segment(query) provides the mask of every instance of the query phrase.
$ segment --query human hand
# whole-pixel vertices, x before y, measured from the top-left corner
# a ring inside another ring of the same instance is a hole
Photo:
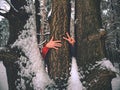
[[[52,40],[55,38],[53,36],[48,43],[47,42],[46,47],[52,49],[52,48],[57,50],[59,48],[62,46],[61,41],[62,40],[54,40],[56,41]]]
[[[66,33],[67,37],[63,37],[63,39],[67,41],[68,41],[73,47],[75,43],[75,39],[71,37],[70,36],[68,33],[69,32]]]

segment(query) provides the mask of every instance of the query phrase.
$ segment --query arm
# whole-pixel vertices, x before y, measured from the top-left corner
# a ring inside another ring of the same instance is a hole
[[[45,57],[49,50],[49,47],[48,49],[45,45],[42,49],[42,52],[41,53],[43,58],[45,58]]]

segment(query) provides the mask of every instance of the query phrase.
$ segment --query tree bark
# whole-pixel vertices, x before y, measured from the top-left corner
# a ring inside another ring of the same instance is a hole
[[[109,90],[111,89],[107,88],[108,86],[111,86],[111,81],[113,77],[111,78],[109,77],[114,74],[113,72],[110,76],[109,74],[109,72],[105,71],[108,77],[101,76],[100,78],[103,80],[104,80],[105,84],[104,84],[105,87],[102,87],[103,86],[103,84],[99,78],[99,80],[96,84],[91,83],[88,82],[90,81],[92,82],[97,76],[99,77],[95,71],[94,73],[94,69],[92,73],[90,73],[88,69],[95,64],[96,61],[99,61],[104,57],[103,48],[104,43],[101,37],[102,37],[101,33],[98,32],[99,30],[102,26],[100,10],[100,0],[86,0],[88,1],[80,0],[76,0],[76,17],[75,15],[76,21],[76,43],[77,47],[76,51],[77,61],[80,69],[81,67],[85,75],[85,78],[84,77],[83,81],[85,80],[88,85],[88,86],[84,86],[88,89],[86,90],[98,90],[96,89],[103,90]],[[98,72],[104,73],[104,72],[100,70],[100,72],[98,69]],[[98,82],[100,83],[99,86],[97,86]],[[91,84],[92,87],[89,87],[89,84]],[[86,77],[87,77],[89,78],[86,79]],[[88,71],[88,73],[85,72]],[[107,82],[108,80],[108,84]],[[105,88],[106,87],[106,89],[103,88]],[[95,78],[92,78],[93,77]]]
[[[10,12],[9,12],[7,17],[10,23],[10,32],[9,45],[9,49],[11,49],[7,52],[4,52],[5,54],[6,55],[10,57],[11,58],[4,57],[2,58],[7,58],[6,62],[5,59],[3,62],[6,68],[7,76],[8,80],[9,90],[34,90],[34,87],[30,84],[32,84],[30,79],[34,78],[33,77],[31,78],[24,76],[24,73],[21,74],[22,70],[23,67],[24,69],[29,67],[30,66],[26,64],[31,62],[29,57],[27,55],[22,48],[27,49],[25,48],[29,49],[26,51],[31,52],[32,52],[33,49],[36,48],[37,44],[36,45],[37,41],[35,32],[36,28],[35,13],[35,8],[32,0],[11,0],[11,2],[13,5],[18,11],[19,12],[14,11],[12,7]],[[23,40],[22,44],[23,46],[21,49],[20,42],[18,45],[14,46],[15,42],[20,41]],[[29,44],[30,40],[24,40],[27,38],[31,38],[36,40],[35,42],[33,39],[33,42]],[[31,50],[32,43],[36,43],[34,45],[35,47]],[[22,61],[25,61],[19,58],[24,57],[26,61],[24,62]],[[36,52],[40,54],[38,46]],[[24,45],[26,42],[28,46],[24,46]],[[34,76],[33,73],[32,75]],[[21,62],[21,66],[20,64]],[[25,32],[27,33],[24,33]]]
[[[68,0],[52,0],[52,14],[50,20],[50,28],[51,36],[54,36],[54,40],[61,40],[62,42],[62,47],[57,50],[50,50],[48,57],[50,59],[48,60],[49,64],[48,67],[50,76],[52,77],[50,78],[56,79],[56,83],[61,85],[60,87],[62,87],[62,85],[63,81],[67,81],[66,80],[69,74],[69,64],[70,60],[69,51],[69,47],[67,42],[63,40],[63,35],[64,37],[65,33],[69,31],[69,27],[70,15],[70,1]],[[60,80],[61,79],[63,80]]]
[[[101,25],[100,9],[98,6],[100,5],[100,0],[97,1],[95,0],[90,1],[76,0],[76,30],[77,52],[77,59],[79,63],[79,64],[84,66],[86,64],[91,62],[91,63],[97,60],[100,60],[103,56],[103,52],[101,50],[100,44],[100,40],[99,36],[98,29],[100,29],[102,24]]]

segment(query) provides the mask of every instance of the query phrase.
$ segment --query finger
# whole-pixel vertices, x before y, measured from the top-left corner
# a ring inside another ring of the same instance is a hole
[[[55,48],[60,48],[62,46],[55,46]]]
[[[68,38],[71,38],[69,34],[68,35],[68,31],[66,34]]]
[[[61,40],[55,40],[57,41],[53,41],[56,43],[61,43]]]
[[[53,37],[49,40],[52,41],[53,41],[54,37],[52,36]]]
[[[56,47],[61,47],[63,45],[59,43],[54,46]]]
[[[58,48],[57,47],[53,47],[53,49],[58,50]]]
[[[74,38],[71,38],[73,42],[76,42]]]
[[[64,37],[63,38],[63,39],[68,41],[68,38]]]

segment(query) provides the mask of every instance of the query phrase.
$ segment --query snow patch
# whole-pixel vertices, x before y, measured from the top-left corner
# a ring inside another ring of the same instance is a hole
[[[48,77],[50,76],[46,73],[44,65],[44,62],[39,50],[36,37],[36,33],[34,29],[33,25],[30,24],[34,24],[30,22],[33,21],[33,17],[30,16],[30,17],[25,26],[23,27],[27,29],[26,30],[22,30],[22,31],[18,38],[11,47],[12,48],[16,47],[22,50],[25,54],[25,56],[23,56],[21,55],[19,59],[16,63],[18,63],[19,64],[20,70],[18,73],[18,74],[21,78],[21,79],[16,81],[16,82],[18,81],[18,87],[17,85],[18,90],[20,90],[21,87],[24,90],[26,89],[26,84],[29,84],[30,87],[34,88],[34,90],[45,90],[45,89],[47,86],[52,84],[53,86],[54,82]],[[27,80],[24,79],[26,78]]]
[[[98,61],[96,62],[98,66],[99,64],[101,67],[99,68],[106,69],[107,69],[111,71],[116,72],[116,70],[114,66],[113,65],[110,60],[108,60],[105,58],[103,58],[102,61]]]
[[[72,57],[72,63],[70,75],[71,75],[69,78],[68,82],[68,86],[67,89],[70,90],[83,90],[83,88],[82,84],[80,80],[80,76],[78,70],[77,63],[76,62],[76,58],[74,57]]]

